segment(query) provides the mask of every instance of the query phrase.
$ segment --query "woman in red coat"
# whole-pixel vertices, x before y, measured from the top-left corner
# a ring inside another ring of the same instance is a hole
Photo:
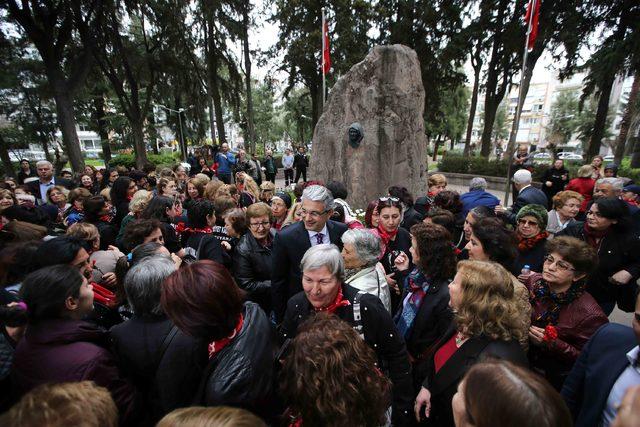
[[[569,181],[564,190],[571,190],[580,193],[584,198],[580,207],[580,210],[577,219],[580,220],[584,220],[586,214],[587,206],[592,199],[593,192],[596,180],[592,179],[593,169],[591,165],[585,165],[580,167],[577,173],[577,177]]]

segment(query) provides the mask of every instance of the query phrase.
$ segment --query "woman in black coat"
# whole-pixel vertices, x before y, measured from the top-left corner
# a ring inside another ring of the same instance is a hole
[[[164,196],[154,196],[151,200],[141,216],[142,219],[157,219],[161,224],[161,228],[165,247],[172,253],[178,255],[181,259],[184,255],[184,251],[181,246],[179,236],[171,222],[182,213],[182,206],[179,200]]]
[[[109,246],[116,244],[117,230],[111,223],[111,205],[105,200],[103,196],[92,196],[84,201],[83,205],[85,216],[83,221],[92,224],[97,228],[100,235],[100,250],[107,250]]]
[[[546,207],[551,210],[553,206],[552,202],[553,196],[564,189],[565,185],[569,182],[569,171],[564,166],[564,161],[561,159],[556,159],[551,167],[545,171],[542,181],[542,190],[545,194],[549,203],[550,204]]]
[[[374,351],[378,359],[378,364],[393,383],[392,421],[394,425],[405,425],[409,423],[412,398],[412,388],[408,356],[403,338],[398,332],[389,313],[376,296],[358,290],[343,283],[344,273],[344,263],[339,251],[335,245],[316,245],[307,250],[301,262],[303,291],[295,295],[289,300],[280,332],[283,343],[296,336],[298,328],[306,319],[318,312],[332,313],[353,326]]]
[[[403,284],[402,304],[394,320],[399,332],[404,336],[412,362],[414,385],[419,387],[426,375],[425,364],[433,350],[433,346],[446,330],[450,323],[452,316],[449,306],[448,284],[455,274],[456,266],[456,258],[450,233],[442,226],[435,224],[416,224],[411,228],[412,240],[411,252],[416,266],[412,271],[408,270],[408,257],[401,256],[396,259],[396,265],[400,271],[406,274]]]
[[[434,347],[435,351],[429,361],[428,374],[416,399],[414,410],[418,422],[426,415],[429,419],[429,426],[454,426],[451,402],[460,382],[471,365],[490,357],[502,358],[526,366],[528,361],[518,341],[523,333],[518,316],[518,310],[509,273],[497,263],[480,261],[461,261],[458,266],[458,272],[449,286],[450,306],[456,312],[455,317],[447,331]]]
[[[110,191],[111,203],[115,207],[116,213],[114,218],[112,221],[112,225],[116,227],[117,230],[120,230],[120,226],[123,219],[129,212],[129,202],[132,198],[134,193],[138,190],[136,183],[128,177],[123,176],[116,179]]]
[[[184,246],[185,256],[189,256],[194,260],[209,260],[224,264],[230,261],[229,257],[223,249],[220,241],[213,236],[213,228],[216,218],[214,204],[209,200],[203,199],[191,201],[191,208],[187,211],[188,223],[188,227],[183,227],[182,222],[177,225],[177,231],[181,232],[181,240]]]
[[[110,329],[112,348],[117,358],[122,372],[132,379],[136,388],[144,395],[146,419],[142,425],[155,425],[157,421],[172,410],[190,405],[200,380],[206,360],[205,344],[181,332],[166,315],[160,305],[160,289],[163,281],[177,269],[169,257],[158,255],[144,259],[130,269],[124,281],[124,288],[135,315],[129,320]]]
[[[273,241],[273,235],[271,231],[272,214],[270,208],[267,204],[260,202],[249,206],[246,211],[246,221],[249,229],[240,239],[235,248],[233,260],[233,275],[239,287],[246,291],[248,300],[258,303],[265,313],[270,314],[272,305],[271,284],[271,252]]]
[[[207,350],[208,362],[203,372],[199,386],[195,390],[194,404],[204,406],[233,406],[246,409],[272,422],[275,414],[273,386],[274,382],[275,346],[271,331],[271,325],[267,317],[257,304],[243,301],[244,293],[235,283],[225,267],[220,264],[206,260],[184,266],[165,280],[161,290],[162,308],[175,323],[181,331],[208,344]]]
[[[570,225],[557,235],[575,237],[586,242],[597,251],[598,263],[596,268],[587,281],[586,289],[594,298],[602,308],[605,314],[609,315],[617,303],[620,309],[629,312],[634,311],[636,291],[635,283],[640,276],[640,238],[631,225],[627,203],[617,198],[598,198],[587,207],[587,221]]]
[[[525,266],[528,266],[529,270],[535,272],[541,272],[543,267],[545,252],[545,244],[550,234],[546,230],[548,216],[545,206],[534,204],[523,206],[518,212],[516,218],[517,226],[516,233],[518,240],[518,253],[512,271],[515,276],[519,276]]]

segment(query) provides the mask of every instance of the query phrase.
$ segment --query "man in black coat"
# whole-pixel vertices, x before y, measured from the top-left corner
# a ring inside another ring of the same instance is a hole
[[[295,178],[295,183],[297,184],[300,177],[302,174],[303,182],[307,182],[307,167],[309,166],[309,162],[308,157],[305,153],[304,147],[300,146],[298,149],[298,151],[294,157],[294,166],[296,171]]]
[[[312,246],[319,244],[328,244],[332,243],[342,248],[341,236],[349,228],[344,224],[329,220],[333,212],[333,197],[327,188],[316,184],[305,189],[302,196],[302,203],[301,212],[303,220],[286,227],[277,234],[274,240],[272,252],[272,286],[273,308],[278,324],[282,321],[286,308],[287,300],[302,290],[301,279],[300,262],[306,251]]]
[[[57,185],[62,186],[70,190],[76,187],[72,181],[62,178],[54,177],[53,165],[49,162],[45,160],[41,161],[37,162],[36,166],[39,179],[36,181],[32,181],[27,184],[27,186],[32,194],[36,197],[38,204],[46,204],[46,192],[48,188]]]
[[[609,425],[615,417],[625,391],[631,386],[640,385],[640,373],[638,369],[640,334],[640,323],[637,316],[640,312],[640,298],[636,303],[635,316],[632,324],[633,328],[614,323],[604,324],[590,339],[580,354],[564,384],[561,393],[572,414],[576,427],[587,427],[599,425]]]
[[[503,216],[507,221],[514,225],[516,222],[516,216],[519,210],[523,207],[530,204],[536,204],[544,206],[548,206],[548,201],[546,196],[543,191],[532,186],[532,177],[531,172],[526,169],[520,169],[514,174],[513,179],[514,185],[518,192],[518,195],[510,209],[511,210],[507,210],[501,205],[496,206],[495,210],[496,214]]]

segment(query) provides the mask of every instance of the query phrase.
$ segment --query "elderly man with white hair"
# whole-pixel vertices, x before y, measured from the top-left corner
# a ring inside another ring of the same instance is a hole
[[[280,330],[282,340],[292,339],[296,336],[298,328],[304,321],[317,313],[331,313],[352,326],[376,354],[381,371],[388,376],[393,385],[392,394],[392,423],[397,426],[410,424],[413,403],[411,370],[408,355],[403,337],[397,330],[390,314],[384,307],[378,298],[344,283],[344,262],[337,246],[333,245],[317,245],[310,248],[304,255],[301,262],[302,276],[302,290],[289,300],[284,321]]]
[[[391,313],[391,298],[388,284],[385,278],[386,274],[384,268],[378,261],[381,251],[381,240],[377,235],[368,230],[360,229],[353,229],[345,232],[342,236],[343,248],[341,253],[344,260],[345,268],[345,283],[357,289],[368,293],[374,295],[379,298],[387,310]]]
[[[487,191],[487,181],[481,177],[474,177],[469,184],[469,191],[460,196],[460,200],[463,205],[462,216],[465,218],[469,211],[478,206],[485,206],[493,210],[500,202],[497,197]]]
[[[344,224],[330,220],[333,212],[334,200],[330,191],[325,187],[318,185],[312,185],[304,189],[300,211],[302,220],[283,229],[275,236],[272,251],[272,286],[273,308],[278,323],[282,320],[288,299],[302,290],[300,263],[305,252],[312,246],[323,244],[335,244],[342,248],[341,237],[348,227]]]
[[[535,204],[546,206],[548,205],[548,201],[544,192],[537,188],[532,186],[532,176],[530,171],[525,169],[519,169],[514,175],[512,179],[518,195],[510,209],[508,210],[501,205],[496,206],[495,211],[497,215],[503,216],[511,223],[515,225],[516,220],[516,216],[520,209],[526,205]]]
[[[53,166],[49,161],[41,160],[36,163],[37,174],[39,178],[38,180],[32,181],[26,184],[30,191],[36,198],[38,200],[38,204],[46,204],[47,200],[46,194],[48,189],[54,186],[62,186],[69,190],[75,188],[75,184],[70,180],[58,177],[54,177],[54,170]]]

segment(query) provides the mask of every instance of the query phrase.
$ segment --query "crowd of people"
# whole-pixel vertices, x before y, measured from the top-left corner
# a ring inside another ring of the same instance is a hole
[[[304,149],[284,156],[285,188],[275,187],[277,167],[270,151],[263,162],[241,151],[232,154],[225,143],[213,158],[202,157],[168,168],[98,170],[89,166],[80,174],[57,175],[49,162],[22,162],[17,180],[7,178],[0,186],[0,368],[2,425],[181,426],[508,426],[635,426],[640,415],[640,303],[636,285],[640,274],[640,187],[616,177],[596,163],[582,167],[573,180],[559,159],[544,177],[541,189],[533,185],[531,172],[523,167],[513,174],[515,202],[507,209],[488,191],[485,178],[474,177],[464,195],[449,189],[444,174],[429,175],[426,194],[413,194],[398,184],[370,203],[361,219],[350,204],[347,186],[341,182],[307,181]],[[614,306],[635,314],[632,327],[608,322]]]

